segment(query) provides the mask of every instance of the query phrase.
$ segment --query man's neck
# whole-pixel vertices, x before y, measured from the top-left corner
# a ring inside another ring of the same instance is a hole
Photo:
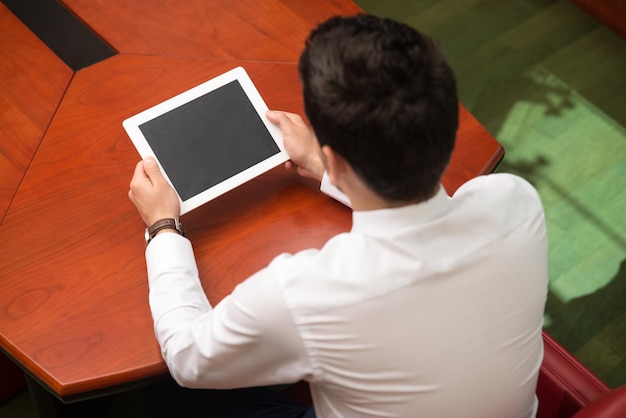
[[[425,199],[421,200],[399,201],[392,201],[384,199],[374,192],[358,178],[346,182],[345,184],[339,185],[340,190],[347,195],[350,200],[352,209],[355,211],[365,211],[396,208],[409,205],[417,204],[433,197],[439,189],[437,188]]]

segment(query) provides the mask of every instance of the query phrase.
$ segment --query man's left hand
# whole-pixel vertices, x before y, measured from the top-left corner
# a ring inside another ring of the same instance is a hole
[[[149,226],[161,219],[168,218],[178,218],[180,215],[180,206],[177,194],[160,172],[157,162],[152,157],[148,157],[138,163],[130,184],[130,189],[128,194],[130,199],[136,207],[145,224]]]

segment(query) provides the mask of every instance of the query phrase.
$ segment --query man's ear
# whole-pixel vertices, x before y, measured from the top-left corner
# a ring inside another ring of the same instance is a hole
[[[321,149],[322,153],[324,157],[326,169],[330,183],[335,187],[339,187],[341,180],[346,173],[349,169],[349,166],[346,160],[329,146],[325,144]]]

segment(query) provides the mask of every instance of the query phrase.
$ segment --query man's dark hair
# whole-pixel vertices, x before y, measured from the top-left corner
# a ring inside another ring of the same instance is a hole
[[[368,15],[359,15],[350,17],[332,17],[311,32],[299,62],[299,69],[303,87],[305,112],[321,145],[328,145],[348,162],[356,173],[373,191],[386,200],[401,202],[422,201],[432,196],[450,159],[458,126],[458,103],[455,77],[440,49],[434,41],[408,26],[398,22]]]

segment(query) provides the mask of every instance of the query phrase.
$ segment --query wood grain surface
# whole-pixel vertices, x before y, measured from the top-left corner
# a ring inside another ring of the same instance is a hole
[[[115,49],[121,53],[145,54],[152,55],[283,61],[296,61],[304,44],[304,40],[312,28],[331,15],[352,14],[362,11],[359,7],[350,1],[338,0],[330,1],[288,0],[261,1],[257,0],[187,0],[183,1],[171,0],[137,0],[133,1],[121,0],[98,1],[88,0],[63,0],[64,4],[80,17],[99,34]]]
[[[302,114],[301,90],[295,61],[301,41],[257,50],[245,48],[257,31],[261,38],[275,39],[280,12],[289,20],[297,17],[307,29],[324,16],[357,8],[349,1],[307,2],[265,1],[256,15],[235,6],[226,16],[237,16],[210,43],[222,56],[215,60],[205,53],[172,53],[179,41],[166,42],[163,37],[152,39],[152,32],[127,32],[121,37],[134,45],[156,49],[121,54],[76,72],[35,154],[0,227],[0,346],[61,398],[65,398],[150,377],[166,371],[154,335],[148,302],[142,222],[127,196],[128,186],[138,155],[122,127],[122,120],[238,65],[244,66],[269,107]],[[232,291],[234,287],[280,253],[321,246],[332,235],[351,229],[350,211],[280,166],[182,217],[197,256],[202,282],[211,303],[216,303]],[[462,109],[457,147],[443,183],[450,194],[471,177],[491,171],[502,156],[502,148],[466,110]],[[95,9],[102,8],[103,36],[109,40],[117,11],[122,27],[130,12],[128,2],[85,2],[67,0],[76,13],[86,9],[85,21],[90,22]],[[175,2],[164,1],[146,11],[157,28],[175,27],[198,13],[187,10],[182,17],[172,11]],[[194,7],[229,9],[225,1],[190,1]],[[185,37],[201,40],[206,34],[189,32]],[[19,95],[16,91],[6,98],[19,103]],[[246,60],[233,58],[239,49],[246,56]],[[146,17],[139,14],[136,29]],[[249,59],[264,56],[264,62]],[[289,62],[271,62],[280,58]],[[229,40],[239,37],[238,44]]]
[[[133,168],[139,157],[122,128],[122,120],[173,95],[242,63],[234,62],[120,55],[77,73],[34,159],[9,212],[0,228],[3,243],[8,243],[0,253],[0,294],[2,342],[12,356],[24,364],[59,394],[90,390],[107,383],[110,375],[120,373],[125,381],[164,370],[154,338],[148,307],[142,224],[127,196],[128,185]],[[268,103],[295,112],[300,111],[299,88],[281,89],[282,83],[298,86],[297,72],[294,64],[246,63],[246,68]],[[257,183],[262,189],[266,182]],[[193,221],[188,227],[194,231]]]
[[[14,16],[4,5],[0,3],[0,158],[0,223],[33,156],[72,76],[72,71]]]

